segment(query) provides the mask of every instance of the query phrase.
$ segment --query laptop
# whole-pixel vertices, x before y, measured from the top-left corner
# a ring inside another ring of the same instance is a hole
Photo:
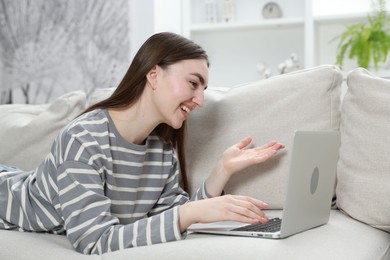
[[[265,224],[254,224],[250,225],[237,222],[221,222],[205,224],[192,224],[187,231],[200,233],[241,236],[261,237],[278,239],[283,238],[326,224],[329,219],[333,194],[335,185],[337,161],[338,161],[340,141],[340,133],[335,131],[295,131],[292,149],[290,156],[290,171],[285,202],[281,218],[272,218]]]

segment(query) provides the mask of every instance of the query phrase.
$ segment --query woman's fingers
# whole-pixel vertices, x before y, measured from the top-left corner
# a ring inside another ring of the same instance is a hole
[[[235,146],[239,149],[241,150],[242,149],[246,147],[252,142],[252,138],[248,136],[247,136],[238,143]]]
[[[272,140],[266,143],[261,146],[260,146],[255,149],[266,149],[278,143],[276,142],[278,141]]]
[[[269,220],[268,219],[264,213],[260,210],[257,208],[255,209],[246,205],[241,205],[235,204],[237,205],[232,205],[232,212],[233,212],[238,215],[238,217],[240,220],[240,222],[259,223],[265,223]]]
[[[275,151],[285,148],[284,147],[286,146],[283,144],[279,143],[276,141],[271,141],[259,147],[253,148],[257,151],[276,150]]]
[[[264,223],[268,221],[268,219],[264,213],[261,209],[267,207],[268,205],[261,201],[245,196],[224,195],[224,199],[228,200],[229,206],[228,204],[230,214],[231,220],[250,223]]]
[[[206,223],[224,221],[235,221],[253,224],[256,223],[267,223],[268,218],[261,209],[265,208],[269,205],[261,201],[247,196],[227,195],[207,199],[192,201],[180,206],[179,210],[180,218],[180,230],[183,231],[187,229],[192,223]]]
[[[277,151],[284,148],[286,146],[275,141],[270,141],[270,142],[260,147],[253,148],[256,154],[255,156],[256,158],[254,159],[259,159],[262,161],[264,161],[268,159],[277,153]]]

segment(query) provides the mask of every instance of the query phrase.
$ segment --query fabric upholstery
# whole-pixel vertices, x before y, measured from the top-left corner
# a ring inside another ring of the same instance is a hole
[[[377,77],[364,69],[360,68],[349,72],[347,80],[348,90],[343,101],[341,121],[341,140],[340,155],[338,167],[338,182],[336,190],[338,207],[357,219],[370,225],[390,232],[390,159],[389,154],[390,141],[389,137],[390,129],[390,80]]]
[[[53,141],[59,130],[85,109],[86,99],[84,92],[80,91],[75,91],[66,94],[58,98],[49,105],[28,105],[22,104],[0,105],[0,112],[1,123],[0,130],[0,163],[15,166],[26,171],[35,169],[49,152]]]
[[[205,93],[205,107],[194,111],[190,116],[188,122],[188,146],[187,151],[189,170],[188,176],[192,192],[201,185],[224,150],[240,141],[245,136],[252,136],[254,145],[261,145],[270,140],[277,140],[285,144],[286,149],[266,163],[247,169],[233,177],[226,187],[226,193],[249,195],[262,200],[269,204],[270,208],[281,209],[284,203],[289,167],[289,160],[294,130],[338,130],[340,118],[340,87],[342,80],[342,75],[338,68],[330,65],[325,65],[275,77],[225,90],[207,89]]]
[[[88,100],[89,105],[91,105],[103,100],[107,98],[114,92],[115,88],[113,87],[111,88],[96,88],[92,93],[89,98]]]
[[[28,233],[0,230],[0,245],[1,259],[22,260],[26,259],[49,260],[54,259],[58,260],[107,259],[123,260],[134,259],[165,259],[169,260],[178,259],[194,260],[213,259],[297,259],[311,260],[346,259],[363,260],[372,259],[385,260],[390,258],[390,237],[388,233],[372,228],[349,217],[337,210],[332,210],[328,224],[281,240],[258,238],[236,237],[196,234],[189,234],[185,240],[123,250],[101,255],[84,255],[75,251],[65,236],[46,234]],[[281,212],[268,214],[278,214]]]

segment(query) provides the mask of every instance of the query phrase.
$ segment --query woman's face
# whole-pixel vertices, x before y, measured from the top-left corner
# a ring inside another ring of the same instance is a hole
[[[157,84],[154,93],[154,100],[163,122],[176,129],[180,128],[188,116],[191,111],[198,107],[202,107],[204,104],[204,90],[206,89],[208,82],[208,68],[206,60],[202,59],[193,59],[189,60],[184,60],[173,64],[164,69],[157,67]]]

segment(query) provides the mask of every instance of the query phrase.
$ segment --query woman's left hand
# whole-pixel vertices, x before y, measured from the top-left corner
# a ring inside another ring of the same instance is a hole
[[[243,140],[224,151],[221,159],[225,173],[229,176],[233,175],[233,174],[250,166],[264,162],[269,159],[276,154],[278,150],[282,149],[286,146],[276,141],[271,141],[261,146],[249,149],[244,149],[251,143],[252,139],[251,137],[245,137]]]
[[[249,149],[245,149],[252,141],[252,137],[246,137],[238,143],[230,147],[224,151],[221,158],[206,181],[206,189],[211,196],[220,196],[226,184],[232,175],[250,166],[264,162],[273,156],[281,149],[282,149],[286,146],[276,141],[271,141],[261,146]]]

